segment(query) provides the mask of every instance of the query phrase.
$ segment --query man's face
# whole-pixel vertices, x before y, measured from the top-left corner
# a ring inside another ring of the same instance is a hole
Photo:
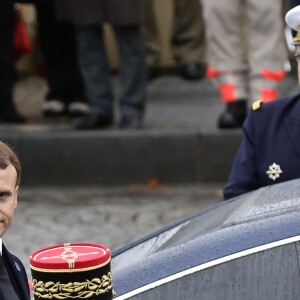
[[[2,237],[3,235],[9,227],[12,221],[14,214],[15,209],[17,205],[17,199],[19,187],[16,184],[17,173],[13,165],[9,164],[6,169],[0,169],[0,236]]]

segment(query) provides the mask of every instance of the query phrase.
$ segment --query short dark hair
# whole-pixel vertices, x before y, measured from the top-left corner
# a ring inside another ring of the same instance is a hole
[[[17,172],[16,185],[17,187],[20,183],[21,175],[21,165],[19,160],[17,156],[13,150],[6,144],[5,143],[0,141],[0,169],[6,169],[10,163],[11,164],[12,164],[16,171]]]

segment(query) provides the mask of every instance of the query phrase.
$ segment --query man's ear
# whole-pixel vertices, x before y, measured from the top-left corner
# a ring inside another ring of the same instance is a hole
[[[17,185],[15,189],[15,200],[14,198],[15,204],[14,202],[15,209],[17,206],[18,197],[19,189],[19,185]]]

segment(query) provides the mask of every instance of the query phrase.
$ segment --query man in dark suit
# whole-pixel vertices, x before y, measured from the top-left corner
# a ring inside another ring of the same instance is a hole
[[[17,205],[17,199],[18,195],[21,171],[20,163],[18,158],[11,148],[2,142],[0,142],[0,237],[1,235],[0,244],[0,300],[30,300],[30,295],[28,281],[25,269],[23,265],[19,259],[8,251],[2,242],[2,237],[9,227],[13,219],[15,209]]]
[[[224,195],[225,200],[245,193],[261,187],[295,179],[300,177],[300,94],[287,97],[268,103],[258,101],[253,104],[243,126],[244,132],[244,137],[237,154],[228,180],[225,186]],[[295,55],[297,60],[299,84],[300,84],[300,32],[298,28],[300,24],[300,5],[289,11],[286,15],[286,22],[291,29],[298,31],[297,35],[294,37]]]

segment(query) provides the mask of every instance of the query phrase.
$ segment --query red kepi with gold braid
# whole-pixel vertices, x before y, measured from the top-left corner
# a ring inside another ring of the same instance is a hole
[[[74,243],[70,244],[62,244],[40,249],[30,255],[30,264],[32,276],[33,294],[35,300],[39,299],[63,299],[67,300],[71,299],[110,300],[113,298],[112,277],[110,264],[111,258],[110,249],[103,245],[88,243]]]

